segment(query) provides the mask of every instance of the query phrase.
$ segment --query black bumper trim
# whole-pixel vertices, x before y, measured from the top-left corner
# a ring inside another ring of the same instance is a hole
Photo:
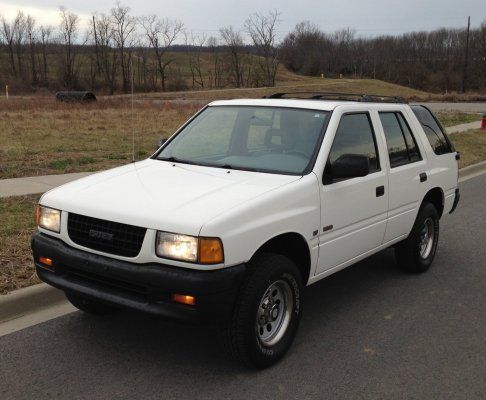
[[[72,292],[110,304],[173,319],[195,322],[219,322],[227,320],[231,315],[238,290],[246,269],[244,264],[213,271],[205,271],[193,270],[155,263],[145,264],[138,264],[98,255],[70,247],[62,241],[41,233],[35,233],[31,242],[37,273],[41,280],[64,291]],[[196,306],[188,306],[172,302],[170,296],[175,293],[196,296]],[[39,255],[53,259],[52,271],[45,268],[38,261]]]
[[[455,191],[455,196],[454,200],[453,205],[449,213],[450,214],[452,214],[455,210],[456,209],[460,199],[460,193],[459,188],[456,188]]]

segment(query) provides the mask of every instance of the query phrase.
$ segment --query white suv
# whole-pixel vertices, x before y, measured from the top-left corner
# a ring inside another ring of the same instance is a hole
[[[150,159],[95,174],[52,190],[42,196],[37,211],[38,232],[33,236],[32,247],[38,275],[44,281],[65,291],[68,298],[78,309],[95,314],[104,314],[125,307],[179,320],[220,323],[229,349],[243,362],[261,368],[271,365],[283,356],[294,339],[302,312],[302,291],[304,287],[390,246],[395,246],[397,262],[405,271],[424,272],[431,265],[437,248],[440,218],[453,211],[459,200],[457,154],[434,115],[423,106],[410,106],[394,98],[355,95],[317,94],[305,99],[280,93],[268,98],[213,102],[201,110],[167,141]]]

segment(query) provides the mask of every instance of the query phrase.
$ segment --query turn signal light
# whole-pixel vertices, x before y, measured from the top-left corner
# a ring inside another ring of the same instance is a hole
[[[47,266],[52,267],[53,265],[53,260],[49,258],[41,256],[39,258],[39,262]]]
[[[224,259],[223,246],[221,240],[217,238],[199,238],[199,260],[198,260],[200,264],[214,264],[223,263]]]
[[[195,297],[187,295],[175,294],[172,295],[172,299],[175,303],[176,302],[188,305],[194,305],[196,304],[196,300]]]
[[[39,226],[41,214],[41,206],[38,204],[36,204],[35,209],[35,224]]]

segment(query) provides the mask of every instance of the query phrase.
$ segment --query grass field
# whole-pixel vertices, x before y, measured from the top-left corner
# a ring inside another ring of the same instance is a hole
[[[456,125],[473,122],[475,121],[479,121],[481,117],[479,114],[473,113],[451,112],[440,112],[436,114],[438,118],[441,122],[444,127],[454,126]]]
[[[135,131],[136,159],[143,159],[153,152],[155,142],[161,137],[166,137],[172,133],[204,104],[215,99],[245,97],[258,97],[279,91],[327,91],[379,93],[385,95],[395,94],[410,98],[420,97],[426,93],[376,80],[322,79],[301,77],[292,74],[276,88],[243,89],[141,94],[136,95],[133,122],[131,115],[131,98],[126,96],[101,97],[97,104],[65,104],[56,102],[50,97],[37,96],[12,98],[0,101],[0,179],[27,176],[101,170],[130,162],[132,146],[132,123]],[[467,121],[472,117],[467,114],[443,115],[445,124]]]
[[[260,97],[269,95],[278,92],[292,91],[315,92],[363,93],[396,96],[401,96],[410,100],[427,98],[432,95],[429,93],[406,87],[389,83],[383,81],[370,79],[325,79],[299,76],[289,73],[286,75],[281,75],[276,87],[228,89],[206,90],[200,90],[180,92],[145,93],[137,95],[138,98],[153,99],[197,99],[207,101],[222,99],[253,97]],[[125,94],[117,97],[128,97]]]
[[[466,132],[456,133],[449,136],[455,147],[461,154],[461,158],[459,164],[460,168],[486,160],[486,130],[475,129],[477,130],[470,130]]]
[[[132,140],[132,122],[130,106],[119,100],[118,104],[106,102],[85,106],[51,103],[23,105],[20,109],[12,108],[0,111],[0,179],[14,177],[100,170],[126,163],[131,160]],[[154,149],[155,143],[158,138],[167,136],[173,132],[188,118],[197,111],[198,106],[192,104],[186,105],[156,104],[152,102],[139,102],[135,108],[134,118],[136,158],[146,158]]]

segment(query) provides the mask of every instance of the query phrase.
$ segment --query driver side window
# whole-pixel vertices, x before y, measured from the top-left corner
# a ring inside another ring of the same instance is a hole
[[[380,170],[376,141],[372,125],[368,113],[355,113],[351,114],[346,114],[342,116],[337,130],[333,142],[326,167],[326,170],[332,169],[332,164],[340,157],[344,155],[359,155],[366,156],[369,160],[369,172],[372,173]]]

